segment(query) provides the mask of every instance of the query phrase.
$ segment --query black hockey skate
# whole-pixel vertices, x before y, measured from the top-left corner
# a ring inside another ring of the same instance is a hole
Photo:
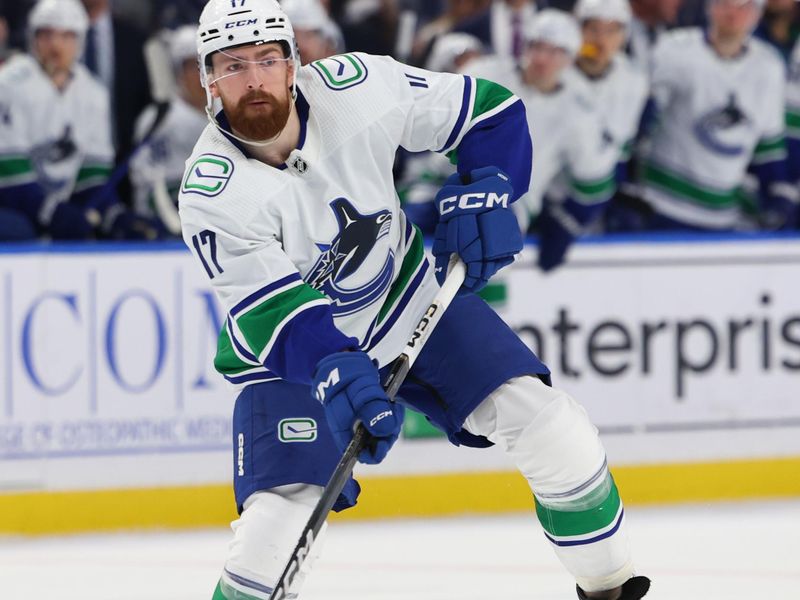
[[[622,587],[622,594],[618,600],[638,600],[644,597],[650,588],[650,581],[647,577],[641,576],[636,576],[624,583]],[[588,600],[588,599],[584,591],[577,587],[578,598],[581,600]]]

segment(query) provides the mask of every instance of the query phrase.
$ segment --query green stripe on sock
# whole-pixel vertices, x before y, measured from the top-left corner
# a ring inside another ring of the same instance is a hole
[[[411,246],[403,260],[400,271],[385,300],[379,312],[378,319],[379,324],[385,318],[396,301],[405,292],[412,277],[415,272],[424,259],[424,252],[423,237],[418,228],[413,226],[415,231]]]
[[[563,537],[588,535],[603,529],[611,525],[618,513],[621,503],[617,488],[609,474],[605,485],[601,486],[603,496],[595,499],[590,507],[586,507],[587,498],[582,498],[577,503],[551,504],[545,507],[540,500],[536,499],[536,508],[537,516],[544,529],[552,536]]]
[[[220,580],[214,593],[212,600],[261,600],[255,596],[246,593],[232,587],[221,580]],[[288,598],[293,598],[295,597],[292,593]]]
[[[219,581],[216,587],[213,595],[212,600],[228,600],[225,596],[222,591],[222,583],[223,582]]]

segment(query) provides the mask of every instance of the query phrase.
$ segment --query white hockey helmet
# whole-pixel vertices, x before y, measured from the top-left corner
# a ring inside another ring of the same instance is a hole
[[[184,25],[174,30],[169,39],[169,53],[174,68],[178,69],[188,60],[197,60],[197,27],[189,25]]]
[[[77,0],[39,0],[28,15],[27,30],[28,40],[31,45],[36,32],[42,29],[52,29],[73,32],[78,38],[79,48],[83,49],[83,43],[89,27],[89,17],[82,3]]]
[[[456,72],[456,60],[461,56],[467,52],[483,53],[483,45],[479,39],[472,35],[464,33],[449,33],[439,37],[434,44],[425,66],[429,70],[439,72]]]
[[[208,69],[210,65],[210,56],[216,52],[244,45],[277,42],[283,43],[287,58],[294,60],[296,71],[300,66],[294,33],[289,19],[276,0],[209,0],[202,12],[197,33],[197,49],[203,86],[208,88]]]
[[[206,112],[212,124],[222,131],[223,129],[217,120],[216,114],[220,107],[214,99],[210,89],[211,57],[214,53],[246,45],[280,42],[284,49],[285,56],[294,66],[294,71],[296,75],[301,67],[293,29],[289,19],[276,0],[209,0],[201,14],[197,32],[196,43],[200,72],[201,82],[206,91],[207,101]],[[225,133],[244,143],[263,146],[271,144],[280,134],[271,140],[246,140],[226,131]],[[296,76],[292,86],[292,100],[296,99]]]
[[[595,19],[620,23],[628,27],[631,21],[632,15],[629,0],[578,0],[574,9],[574,14],[577,20],[581,22],[588,20]]]
[[[525,32],[527,42],[533,42],[538,41],[545,42],[562,49],[571,57],[575,57],[582,44],[582,36],[576,20],[568,13],[555,9],[545,9],[536,14],[530,25]]]

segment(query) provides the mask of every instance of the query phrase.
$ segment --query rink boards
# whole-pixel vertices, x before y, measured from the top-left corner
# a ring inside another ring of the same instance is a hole
[[[800,495],[800,237],[645,238],[586,242],[575,248],[567,266],[548,276],[533,269],[534,246],[487,291],[486,298],[553,369],[555,382],[582,402],[602,434],[624,498],[634,503]],[[33,533],[138,526],[188,526],[223,522],[232,518],[230,416],[234,394],[214,373],[211,362],[223,317],[202,270],[180,244],[157,246],[73,246],[5,248],[0,260],[0,531]],[[525,510],[531,504],[529,489],[499,452],[453,448],[411,418],[407,433],[382,466],[358,469],[364,489],[359,508],[344,515],[353,518]]]

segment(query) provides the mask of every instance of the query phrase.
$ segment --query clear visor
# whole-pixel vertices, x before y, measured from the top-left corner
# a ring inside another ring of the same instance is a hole
[[[246,47],[233,49],[221,50],[212,55],[205,66],[206,77],[209,86],[233,78],[240,78],[246,75],[251,77],[255,75],[261,78],[274,79],[284,74],[287,66],[293,59],[284,57],[281,49],[273,45],[269,46],[252,45]]]

